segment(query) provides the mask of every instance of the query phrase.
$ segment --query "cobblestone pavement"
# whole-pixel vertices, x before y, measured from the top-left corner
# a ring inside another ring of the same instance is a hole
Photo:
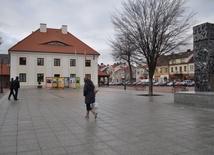
[[[214,109],[208,109],[197,107],[186,106],[173,103],[173,93],[158,93],[160,96],[141,96],[144,92],[129,90],[106,88],[102,87],[97,94],[97,102],[99,103],[98,116],[96,121],[91,113],[89,119],[85,119],[85,110],[84,99],[82,95],[82,89],[72,90],[68,89],[60,90],[32,89],[19,89],[19,101],[7,100],[8,92],[0,99],[0,155],[96,155],[209,155],[214,154]]]

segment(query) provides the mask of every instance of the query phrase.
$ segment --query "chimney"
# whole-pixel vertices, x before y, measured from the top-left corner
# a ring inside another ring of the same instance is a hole
[[[62,29],[62,34],[67,34],[67,25],[62,25],[61,31]]]
[[[42,23],[40,23],[40,32],[45,33],[47,32],[47,28],[46,24]]]

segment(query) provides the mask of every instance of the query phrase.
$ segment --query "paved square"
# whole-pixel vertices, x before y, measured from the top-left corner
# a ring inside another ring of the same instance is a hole
[[[197,107],[186,106],[173,103],[173,93],[158,93],[162,96],[145,97],[147,96],[139,96],[140,91],[114,89],[110,88],[100,88],[96,99],[99,104],[98,117],[96,121],[91,113],[89,119],[85,119],[85,109],[84,98],[82,95],[82,89],[73,90],[69,89],[59,90],[34,89],[21,88],[19,92],[19,101],[7,100],[8,93],[3,96],[0,100],[0,155],[96,155],[209,155],[214,154],[214,109],[208,109]]]

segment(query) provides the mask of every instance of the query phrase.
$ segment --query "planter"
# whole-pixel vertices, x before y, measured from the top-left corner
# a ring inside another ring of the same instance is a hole
[[[37,88],[42,88],[42,85],[38,85]]]

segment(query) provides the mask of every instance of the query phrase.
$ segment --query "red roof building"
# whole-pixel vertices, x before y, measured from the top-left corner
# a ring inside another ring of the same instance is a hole
[[[46,77],[80,77],[80,85],[84,84],[83,80],[85,76],[89,76],[96,86],[98,83],[98,58],[100,54],[92,48],[83,42],[67,31],[67,26],[63,24],[61,29],[47,28],[47,24],[40,24],[40,28],[25,38],[9,49],[9,53],[11,58],[11,72],[10,70],[11,77],[19,76],[20,80],[20,84],[24,86],[33,86],[37,84],[40,80],[42,85],[46,85]]]

